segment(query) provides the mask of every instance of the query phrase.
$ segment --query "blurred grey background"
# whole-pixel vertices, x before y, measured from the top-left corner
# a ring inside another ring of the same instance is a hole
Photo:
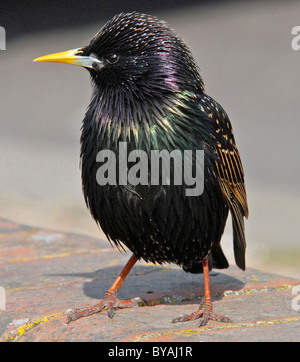
[[[248,266],[299,278],[300,186],[299,154],[300,114],[300,51],[294,51],[291,46],[293,26],[300,25],[300,1],[294,1],[153,1],[92,1],[10,2],[1,0],[0,26],[5,27],[7,35],[6,50],[0,53],[0,216],[22,223],[106,238],[96,226],[85,206],[82,194],[79,164],[79,142],[81,122],[90,98],[91,90],[88,72],[82,68],[61,64],[31,63],[36,57],[85,45],[104,23],[118,12],[134,10],[150,13],[167,21],[190,46],[201,69],[206,86],[206,92],[223,105],[231,119],[245,169],[250,215],[246,223]],[[231,221],[229,222],[222,243],[231,263],[234,263],[232,248]]]

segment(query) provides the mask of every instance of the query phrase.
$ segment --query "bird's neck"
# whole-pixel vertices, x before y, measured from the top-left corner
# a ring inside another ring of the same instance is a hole
[[[81,141],[82,145],[82,149],[94,147],[95,152],[101,149],[118,149],[119,142],[127,142],[129,149],[142,149],[146,151],[153,149],[186,149],[187,145],[191,145],[191,140],[195,140],[199,147],[199,139],[196,140],[192,119],[198,117],[199,103],[196,92],[188,90],[179,91],[166,93],[158,97],[139,97],[135,96],[131,93],[107,91],[100,92],[95,91],[83,122]]]

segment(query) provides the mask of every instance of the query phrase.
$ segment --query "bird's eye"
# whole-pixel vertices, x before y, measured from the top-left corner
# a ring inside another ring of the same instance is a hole
[[[111,64],[114,64],[118,61],[119,57],[119,56],[115,54],[112,54],[107,57],[107,61]]]

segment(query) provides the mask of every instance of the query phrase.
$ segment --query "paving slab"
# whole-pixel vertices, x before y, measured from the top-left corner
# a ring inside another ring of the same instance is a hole
[[[120,251],[110,245],[108,241],[50,229],[43,229],[19,224],[10,220],[0,219],[0,284],[2,288],[0,318],[0,335],[2,341],[64,341],[139,342],[189,342],[230,341],[300,341],[300,281],[298,280],[249,268],[244,272],[233,266],[224,271],[214,270],[210,273],[214,310],[218,314],[229,314],[234,322],[224,324],[211,321],[204,327],[198,328],[197,321],[173,324],[171,322],[177,315],[190,313],[197,310],[204,293],[203,276],[185,273],[177,266],[168,264],[159,266],[143,262],[138,262],[127,277],[117,296],[121,299],[128,299],[139,296],[147,301],[147,306],[137,308],[117,310],[113,319],[109,319],[106,311],[89,317],[83,318],[66,325],[65,311],[70,308],[75,308],[96,303],[107,291],[131,255],[129,251]]]

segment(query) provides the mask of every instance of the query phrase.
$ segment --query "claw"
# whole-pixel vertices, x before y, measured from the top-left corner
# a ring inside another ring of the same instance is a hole
[[[65,311],[65,315],[67,316],[66,323],[67,324],[71,323],[70,322],[75,320],[78,319],[78,315],[75,309],[69,309]]]
[[[230,316],[228,315],[224,315],[222,318],[221,322],[232,323],[233,322]]]
[[[135,255],[132,255],[122,271],[111,287],[107,292],[104,297],[101,301],[95,305],[86,307],[79,309],[68,309],[65,313],[67,317],[66,323],[67,324],[80,318],[101,312],[104,309],[108,309],[108,318],[113,318],[116,309],[121,308],[137,307],[141,305],[147,305],[146,301],[140,298],[136,298],[129,300],[121,301],[116,297],[118,291],[131,269],[138,259]]]
[[[187,315],[180,315],[178,316],[172,320],[172,323],[182,322],[187,321]]]
[[[146,306],[148,305],[147,301],[142,298],[138,297],[134,297],[136,298],[132,298],[136,301],[137,301],[138,305],[136,306]]]
[[[199,318],[196,314],[197,313],[193,313],[189,315],[185,315],[183,314],[178,316],[172,320],[172,323],[183,322],[193,320]]]
[[[200,327],[204,326],[209,322],[207,321],[212,320],[222,322],[232,322],[232,320],[228,315],[222,316],[217,315],[212,312],[212,305],[211,301],[204,301],[200,306],[198,311],[194,312],[189,315],[180,315],[173,319],[172,322],[173,323],[190,321],[192,320],[199,319],[198,327],[199,326]]]
[[[96,304],[97,305],[89,306],[79,309],[68,309],[65,313],[67,317],[66,324],[68,324],[72,321],[74,321],[80,318],[101,312],[105,309],[107,309],[108,318],[113,319],[116,309],[121,308],[127,308],[143,306],[147,305],[147,302],[141,298],[138,297],[130,300],[121,300],[117,299],[115,295],[106,294],[103,299]]]
[[[222,322],[232,322],[231,318],[228,315],[222,316],[215,315],[213,312],[212,302],[210,293],[209,274],[209,267],[208,258],[202,260],[204,279],[204,284],[205,288],[204,301],[200,305],[198,311],[194,312],[189,315],[180,315],[172,320],[173,323],[189,321],[195,319],[199,319],[199,323],[198,326],[201,327],[207,324],[209,320],[212,320]]]
[[[203,318],[200,318],[198,325],[198,327],[200,327],[205,326],[208,322],[208,318],[201,317]]]
[[[113,318],[115,311],[113,308],[109,308],[111,309],[108,309],[108,316],[111,320]]]

